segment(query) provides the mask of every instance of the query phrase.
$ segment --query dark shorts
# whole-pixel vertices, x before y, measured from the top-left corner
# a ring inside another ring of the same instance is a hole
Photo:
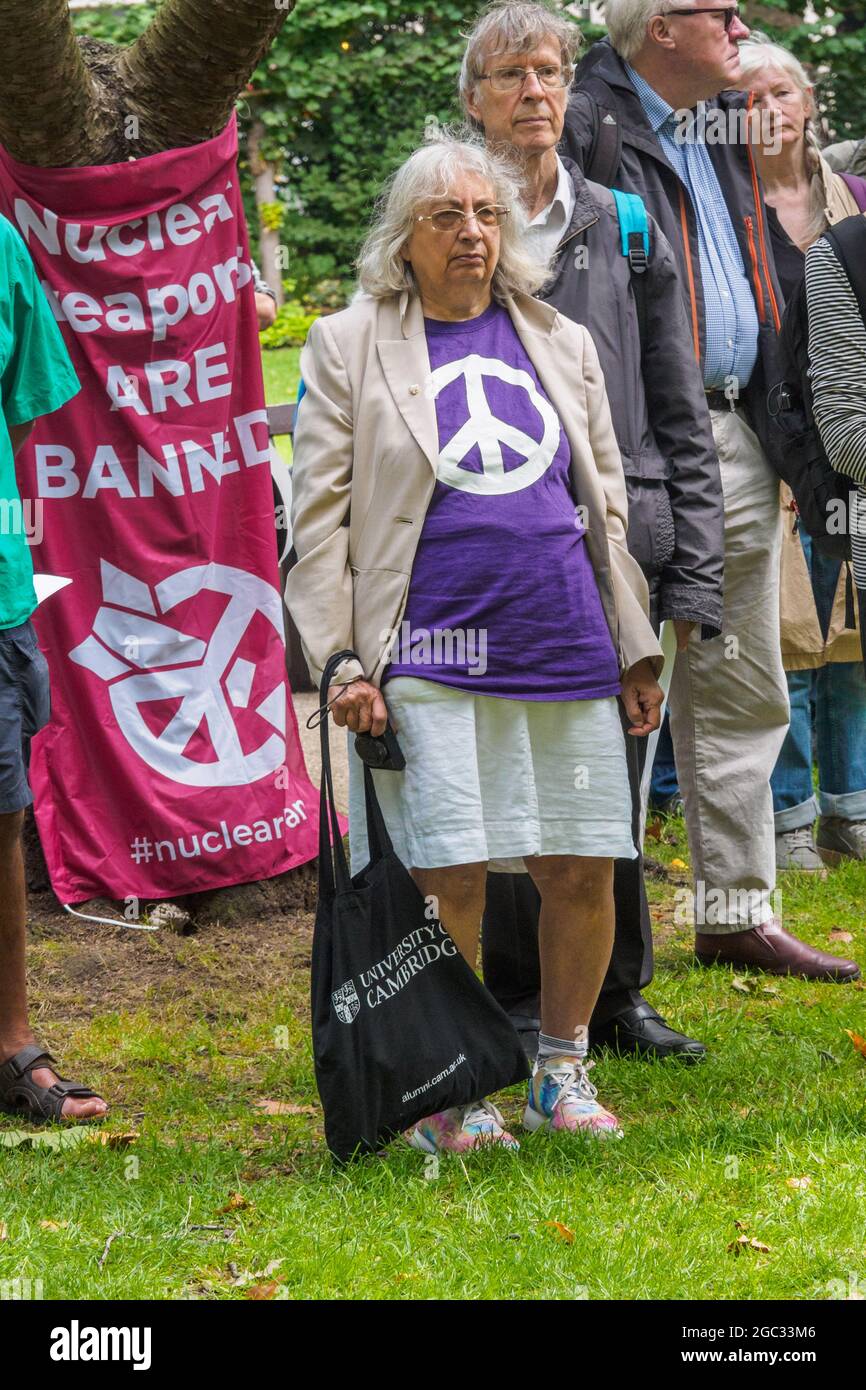
[[[39,649],[33,624],[29,620],[23,624],[0,630],[0,814],[18,812],[30,804],[33,800],[28,779],[29,741],[50,719],[50,692],[47,662]]]

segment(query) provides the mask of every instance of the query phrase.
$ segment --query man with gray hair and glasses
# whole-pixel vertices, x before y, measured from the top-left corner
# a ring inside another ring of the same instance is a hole
[[[516,155],[522,174],[522,202],[531,222],[526,237],[544,260],[552,260],[550,277],[538,296],[590,331],[600,358],[625,475],[629,507],[628,546],[647,578],[652,622],[671,621],[683,649],[696,625],[705,639],[720,633],[722,617],[723,511],[719,470],[701,379],[693,353],[673,252],[653,220],[644,218],[646,239],[639,233],[635,256],[626,255],[617,201],[608,189],[586,181],[577,165],[556,155],[581,34],[575,22],[542,4],[503,0],[484,11],[468,34],[459,82],[464,110],[492,147]],[[617,860],[615,872],[616,931],[612,957],[591,1021],[590,1042],[646,1057],[694,1060],[704,1053],[703,1045],[670,1027],[641,994],[652,978],[653,943],[641,858]],[[539,1010],[539,895],[528,873],[489,874],[483,938],[485,981],[532,1046]],[[647,741],[627,737],[635,846],[640,845],[640,786]],[[562,778],[574,779],[574,769],[562,763]],[[596,813],[606,815],[600,796]]]
[[[767,410],[767,391],[781,379],[777,340],[782,305],[760,185],[742,113],[748,97],[732,90],[741,80],[738,43],[749,35],[735,5],[721,6],[699,0],[606,0],[607,37],[591,49],[578,68],[561,146],[591,177],[641,196],[672,244],[678,259],[695,356],[700,364],[719,458],[725,503],[725,620],[723,637],[708,644],[693,640],[676,661],[670,695],[671,727],[689,837],[695,886],[696,961],[724,964],[841,983],[859,976],[857,964],[812,947],[784,930],[775,908],[775,836],[770,778],[788,726],[788,700],[779,642],[779,554],[781,531],[779,480],[770,462],[783,446]]]

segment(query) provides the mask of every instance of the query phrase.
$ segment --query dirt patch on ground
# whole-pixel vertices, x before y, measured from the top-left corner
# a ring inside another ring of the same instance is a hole
[[[295,971],[309,967],[313,913],[302,909],[236,923],[216,922],[190,936],[179,936],[164,928],[152,933],[77,922],[57,910],[51,894],[31,898],[29,971],[34,1022],[41,1013],[54,1025],[68,1019],[92,1016],[93,1012],[130,1011],[189,1000],[198,1012],[208,989],[228,990],[243,1002],[264,985],[271,989],[289,981]]]

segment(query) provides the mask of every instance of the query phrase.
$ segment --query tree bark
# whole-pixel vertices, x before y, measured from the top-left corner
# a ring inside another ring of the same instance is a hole
[[[98,123],[95,85],[75,36],[66,0],[2,0],[0,7],[0,141],[16,160],[41,165],[68,165],[86,162],[78,157],[82,149],[100,139],[92,126]]]
[[[199,142],[217,134],[229,119],[236,99],[293,8],[294,0],[165,0],[144,34],[127,49],[76,35],[66,0],[0,0],[0,141],[17,160],[40,166],[74,166],[119,162]]]
[[[269,226],[261,216],[261,209],[272,205],[277,201],[273,166],[261,155],[261,140],[265,130],[264,124],[256,119],[250,128],[247,141],[250,170],[253,178],[256,206],[260,214],[259,227],[260,269],[265,280],[275,293],[277,306],[284,304],[284,296],[282,278],[283,272],[278,259],[279,231]]]

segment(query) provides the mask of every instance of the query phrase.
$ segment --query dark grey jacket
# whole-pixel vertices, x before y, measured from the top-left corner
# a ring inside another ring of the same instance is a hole
[[[586,182],[574,161],[564,160],[577,194],[574,215],[557,252],[552,278],[538,296],[590,330],[598,351],[623,462],[629,501],[628,547],[649,580],[654,618],[699,621],[705,638],[722,631],[723,503],[718,462],[699,369],[695,357],[672,247],[650,218],[650,258],[646,273],[647,344],[642,358],[632,272],[622,250],[620,229],[613,195],[600,185]]]
[[[699,264],[697,218],[690,198],[652,129],[622,61],[606,38],[592,46],[578,67],[566,115],[560,150],[584,168],[591,151],[599,120],[609,117],[619,124],[622,138],[621,161],[612,181],[615,187],[642,196],[649,213],[655,218],[675,253],[695,353],[703,360],[705,345],[705,311]],[[771,463],[776,466],[785,446],[784,437],[767,412],[767,394],[783,378],[778,345],[783,299],[774,267],[761,187],[750,145],[738,142],[711,144],[706,145],[720,184],[754,295],[759,322],[757,363],[742,397],[753,427]],[[744,92],[724,92],[706,108],[737,109],[752,101]]]

